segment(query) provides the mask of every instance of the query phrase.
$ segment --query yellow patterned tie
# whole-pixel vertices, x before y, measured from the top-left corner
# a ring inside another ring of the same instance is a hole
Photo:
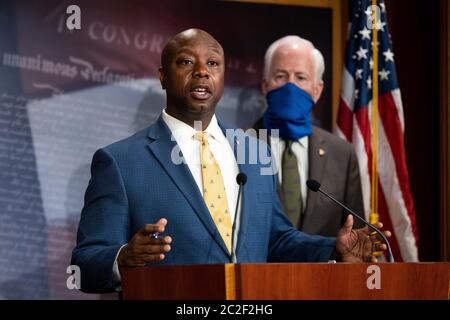
[[[229,211],[227,197],[220,168],[215,158],[210,149],[208,141],[208,133],[202,132],[198,132],[193,136],[201,142],[200,153],[201,167],[202,171],[203,191],[204,200],[216,225],[216,226],[230,253],[231,253],[231,240],[232,226],[230,213]]]

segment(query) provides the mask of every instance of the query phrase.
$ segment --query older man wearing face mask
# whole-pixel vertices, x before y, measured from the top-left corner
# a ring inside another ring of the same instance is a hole
[[[323,88],[322,76],[325,68],[323,56],[310,41],[294,36],[286,36],[272,43],[267,50],[265,56],[262,92],[266,97],[268,107],[263,116],[255,125],[256,129],[267,128],[269,132],[273,129],[279,129],[279,138],[272,134],[270,141],[273,156],[279,171],[280,188],[279,192],[286,212],[293,225],[306,233],[330,236],[336,235],[347,217],[347,213],[322,195],[307,190],[306,181],[311,178],[320,181],[325,189],[360,214],[364,213],[360,178],[358,164],[355,152],[352,146],[343,140],[311,124],[311,111],[313,106],[320,98]],[[362,227],[357,224],[353,227]]]

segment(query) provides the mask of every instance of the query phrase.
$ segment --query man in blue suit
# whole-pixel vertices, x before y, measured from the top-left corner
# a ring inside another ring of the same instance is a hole
[[[78,232],[77,243],[72,255],[72,263],[81,267],[81,290],[88,292],[111,292],[120,285],[119,267],[126,266],[189,264],[228,263],[234,250],[235,261],[240,263],[251,262],[314,261],[325,262],[334,254],[349,262],[370,261],[372,250],[385,250],[385,244],[376,244],[377,238],[366,229],[352,230],[353,221],[351,215],[335,238],[308,235],[295,229],[284,214],[277,193],[277,175],[263,175],[263,165],[258,161],[251,163],[236,156],[238,143],[245,151],[245,156],[249,155],[253,137],[232,137],[231,142],[225,138],[224,128],[218,125],[214,110],[223,93],[224,83],[224,54],[221,46],[210,34],[198,29],[189,29],[175,36],[163,49],[160,76],[162,88],[166,90],[167,105],[161,116],[154,124],[130,137],[99,150],[94,154],[91,170],[92,176],[87,189]],[[248,180],[243,191],[241,201],[237,200],[238,186],[234,179],[239,172],[246,173]],[[205,153],[216,167],[217,180],[206,178]],[[222,205],[217,209],[206,199],[216,183],[220,183],[220,191],[214,191]],[[231,230],[237,241],[230,241]],[[236,221],[235,228],[231,229],[230,221]],[[203,138],[197,140],[200,131]]]

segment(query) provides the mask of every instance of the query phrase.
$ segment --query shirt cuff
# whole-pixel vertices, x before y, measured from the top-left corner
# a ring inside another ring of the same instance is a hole
[[[127,245],[128,244],[125,244],[121,246],[117,252],[113,265],[113,284],[115,291],[122,291],[121,282],[121,277],[119,269],[117,260],[121,250],[122,250],[123,247]]]

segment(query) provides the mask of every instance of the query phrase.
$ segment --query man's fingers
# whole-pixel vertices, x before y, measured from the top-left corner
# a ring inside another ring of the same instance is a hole
[[[353,216],[349,214],[347,217],[347,218],[344,225],[342,227],[339,232],[342,235],[349,234],[351,232],[353,225]]]
[[[126,247],[122,250],[121,250],[118,258],[118,262],[119,266],[136,267],[145,266],[145,262],[137,256],[132,254],[132,250],[131,248],[125,249]]]
[[[371,233],[370,235],[370,239],[372,243],[381,241],[382,240],[381,236],[377,233]]]
[[[374,247],[374,251],[383,251],[387,250],[387,246],[384,244],[375,244]]]
[[[139,255],[156,254],[169,252],[171,250],[171,246],[167,244],[163,245],[152,245],[140,246],[138,250],[138,253]]]
[[[165,259],[165,255],[161,253],[162,254],[152,254],[146,255],[142,257],[142,260],[147,263],[148,262],[157,262],[162,260]]]
[[[157,233],[156,232],[160,233],[164,232],[165,228],[165,226],[164,225],[156,224],[146,224],[140,231],[139,229],[139,234],[142,235],[147,236],[153,233]]]
[[[379,229],[382,229],[383,228],[383,224],[381,222],[377,222],[379,223],[376,223],[376,227]],[[389,231],[383,231],[383,234],[387,237],[391,237],[391,232]]]
[[[382,222],[378,222],[374,225],[379,229],[381,229],[383,227],[383,223]]]
[[[121,259],[119,265],[124,265],[132,267],[144,266],[147,262],[155,262],[163,260],[165,258],[165,254],[171,250],[171,246],[166,244],[167,245],[156,245],[138,246],[127,248],[127,253],[125,258]]]
[[[373,231],[370,235],[370,240],[373,242],[382,241],[383,239],[378,233],[374,232]],[[390,231],[384,231],[383,233],[387,239],[388,238],[392,236],[390,235],[392,235]]]
[[[160,218],[156,224],[159,225],[163,226],[164,227],[166,226],[168,222],[167,219],[163,218],[161,218],[161,220]]]
[[[164,232],[166,226],[168,222],[167,219],[163,218],[161,218],[154,224],[147,224],[138,232],[143,235],[147,235],[155,233],[160,233]]]
[[[150,254],[146,255],[140,256],[138,258],[130,259],[127,264],[127,266],[132,267],[142,267],[146,265],[146,263],[153,262],[157,262],[162,260],[166,257],[165,256],[164,254]]]
[[[383,239],[380,234],[375,231],[374,231],[370,233],[370,238],[372,242],[382,241]]]
[[[157,239],[151,238],[149,238],[149,243],[147,244],[162,245],[167,244],[171,244],[172,242],[172,238],[169,236],[163,236],[165,237],[155,238]]]
[[[347,227],[353,227],[353,217],[350,213],[347,217],[346,221],[344,226]]]
[[[159,245],[170,244],[172,243],[172,239],[170,236],[166,236],[158,238],[153,238],[147,235],[145,236],[140,235],[140,236],[136,238],[136,244],[139,245]]]

